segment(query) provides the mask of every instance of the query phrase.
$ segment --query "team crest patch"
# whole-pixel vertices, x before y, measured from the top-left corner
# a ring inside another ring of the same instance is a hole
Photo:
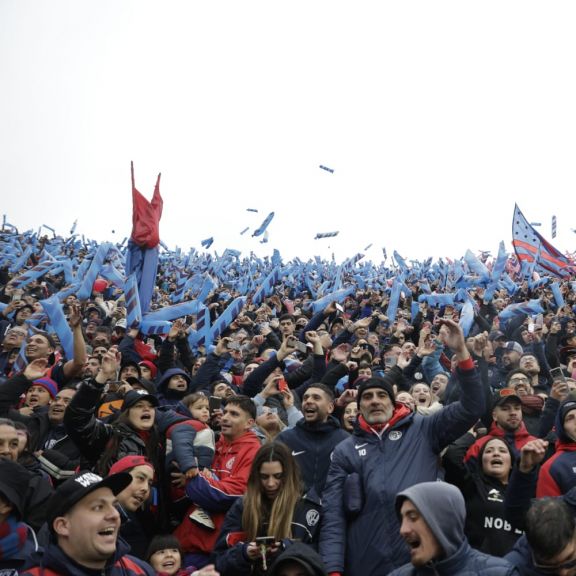
[[[310,526],[314,526],[318,523],[319,519],[319,512],[316,510],[309,510],[306,515],[306,521],[309,527]]]
[[[231,470],[235,462],[235,456],[227,461],[225,466],[227,470]]]
[[[402,436],[402,432],[400,431],[391,431],[389,434],[388,438],[392,441],[396,441],[400,439]]]

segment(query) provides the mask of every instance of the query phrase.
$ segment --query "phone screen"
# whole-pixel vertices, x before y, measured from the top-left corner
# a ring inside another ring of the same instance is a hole
[[[213,396],[209,396],[209,409],[212,414],[213,411],[217,409],[221,409],[222,403],[222,398]]]
[[[267,537],[256,537],[255,540],[257,544],[268,546],[272,546],[276,541],[275,537],[265,536]]]
[[[277,384],[279,392],[283,392],[288,390],[288,385],[286,381],[287,380],[282,379],[280,380],[279,380]]]
[[[550,369],[550,373],[554,381],[559,380],[565,382],[566,380],[563,370],[560,366],[556,368],[552,368]]]

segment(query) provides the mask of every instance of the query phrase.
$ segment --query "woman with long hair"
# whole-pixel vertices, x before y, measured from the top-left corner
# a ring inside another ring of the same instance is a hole
[[[236,502],[228,512],[215,549],[216,569],[224,576],[258,574],[266,574],[269,566],[278,554],[296,540],[308,544],[314,545],[317,539],[317,531],[320,518],[319,503],[311,502],[302,496],[302,486],[298,466],[288,447],[278,441],[262,446],[256,455],[251,470],[245,495]]]
[[[103,394],[107,382],[115,379],[120,363],[120,355],[114,346],[103,357],[100,370],[94,378],[83,381],[65,412],[64,423],[69,436],[74,442],[91,469],[103,476],[107,475],[113,464],[128,455],[146,456],[151,463],[156,473],[156,480],[159,528],[167,528],[168,516],[165,512],[166,490],[166,475],[165,464],[167,435],[171,435],[172,442],[184,447],[182,455],[179,459],[180,471],[186,472],[195,466],[193,448],[184,441],[184,437],[191,437],[192,427],[186,425],[187,418],[171,410],[158,411],[158,398],[142,390],[130,390],[125,394],[120,413],[115,420],[104,422],[96,418],[96,411]]]
[[[459,487],[465,497],[466,505],[466,520],[465,533],[472,547],[492,555],[502,557],[510,551],[522,532],[514,530],[506,519],[505,496],[515,457],[509,445],[501,437],[493,437],[481,447],[477,461],[465,468],[462,461],[466,437],[464,437],[449,447],[444,456],[444,463],[447,468],[447,480]]]

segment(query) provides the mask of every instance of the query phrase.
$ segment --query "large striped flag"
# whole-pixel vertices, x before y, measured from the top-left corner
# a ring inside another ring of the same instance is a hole
[[[517,205],[515,205],[512,229],[513,235],[513,244],[518,260],[522,263],[528,265],[533,264],[525,269],[537,272],[541,274],[551,274],[555,276],[563,278],[574,274],[576,267],[573,263],[547,241],[530,225]]]

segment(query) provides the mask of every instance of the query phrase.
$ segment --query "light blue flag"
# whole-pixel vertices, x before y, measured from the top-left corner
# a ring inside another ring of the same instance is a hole
[[[163,335],[168,333],[171,329],[172,323],[168,321],[158,320],[148,320],[145,316],[140,325],[139,331],[146,335]]]
[[[23,252],[21,256],[15,260],[13,264],[9,268],[9,273],[15,273],[20,271],[26,264],[26,263],[33,252],[32,246],[28,246]]]
[[[110,263],[106,263],[101,269],[99,274],[105,279],[109,281],[117,287],[119,288],[123,288],[126,280],[125,276],[114,266]]]
[[[239,314],[243,307],[247,299],[244,295],[233,300],[219,317],[214,322],[210,329],[210,344],[223,333]]]
[[[71,259],[65,259],[60,262],[64,273],[65,281],[68,284],[73,284],[76,280],[75,276],[73,272],[73,265]]]
[[[204,282],[200,291],[197,297],[197,301],[204,302],[206,299],[219,285],[207,272],[205,276]]]
[[[539,299],[533,299],[527,302],[512,304],[506,307],[499,315],[500,325],[503,330],[509,321],[516,316],[523,315],[533,316],[544,312],[544,310]]]
[[[474,309],[472,303],[468,299],[464,304],[461,310],[459,321],[459,324],[466,338],[469,334],[474,322]]]
[[[501,280],[501,284],[503,288],[507,290],[508,294],[513,295],[519,290],[519,286],[510,278],[509,274],[505,272],[502,275]]]
[[[272,259],[271,257],[271,262],[273,266],[281,266],[282,262],[282,259],[279,250],[275,249],[273,251]]]
[[[204,306],[199,300],[193,300],[187,301],[175,305],[167,306],[155,311],[148,313],[143,317],[143,321],[146,320],[150,322],[159,320],[170,321],[180,318],[187,315],[194,315],[198,314],[200,310],[204,308]]]
[[[419,286],[422,292],[426,294],[430,294],[431,293],[431,289],[429,283],[425,281],[420,281],[419,284]]]
[[[558,309],[563,307],[565,304],[565,302],[562,294],[558,282],[553,282],[550,286],[550,290],[551,290],[557,307]]]
[[[280,276],[280,271],[279,267],[275,267],[272,271],[264,280],[252,298],[253,304],[257,306],[260,305],[262,301],[273,293],[274,288],[278,283]]]
[[[364,254],[360,253],[359,253],[354,256],[348,259],[342,264],[342,268],[345,269],[353,268],[363,257],[364,259]]]
[[[411,303],[411,320],[413,321],[418,313],[419,311],[419,303],[416,301],[412,300]]]
[[[270,223],[274,216],[274,212],[270,212],[266,218],[264,220],[258,229],[253,232],[252,237],[256,237],[262,235],[266,230],[266,229]]]
[[[506,252],[505,245],[502,240],[499,245],[499,249],[497,259],[492,271],[491,278],[494,281],[499,281],[505,269],[506,264],[508,259],[508,253]]]
[[[395,321],[399,303],[400,293],[402,289],[402,283],[396,279],[395,279],[391,288],[390,296],[388,306],[386,311],[386,315],[388,318],[388,320],[391,324]]]
[[[340,303],[344,301],[346,297],[347,297],[355,292],[355,286],[349,286],[351,287],[341,289],[336,292],[332,292],[322,297],[315,301],[311,304],[312,310],[314,314],[322,310],[329,304],[332,302],[338,302]]]
[[[94,283],[103,265],[107,255],[111,247],[111,243],[105,242],[99,246],[85,275],[81,282],[80,287],[77,293],[78,300],[88,300],[91,296]]]
[[[27,357],[25,352],[27,347],[27,339],[25,339],[20,348],[18,356],[14,362],[10,373],[15,375],[21,373],[26,367],[28,363]],[[30,331],[27,333],[30,334]]]
[[[444,293],[440,294],[423,294],[419,295],[418,300],[420,302],[427,302],[431,307],[451,305],[454,305],[454,298],[455,294],[451,293]]]
[[[395,250],[393,252],[393,256],[399,268],[403,270],[408,270],[408,267],[404,258]]]
[[[469,268],[473,273],[478,275],[482,279],[489,279],[490,275],[488,270],[486,266],[468,249],[465,254],[464,258]]]
[[[53,260],[48,260],[37,265],[31,269],[22,274],[12,281],[12,285],[16,288],[21,288],[27,285],[34,280],[39,278],[56,267],[57,263]]]
[[[127,316],[126,319],[128,329],[140,327],[143,319],[139,296],[138,282],[136,274],[131,274],[125,279],[124,290]]]
[[[213,243],[215,238],[211,237],[201,241],[201,245],[205,248],[208,249]]]
[[[196,331],[191,331],[188,337],[188,341],[191,348],[194,348],[205,343],[210,337],[210,310],[205,306],[198,314],[196,320]]]
[[[70,360],[74,358],[73,335],[66,318],[62,309],[62,305],[57,296],[53,294],[50,298],[40,301],[42,307],[49,319],[51,325],[58,337],[67,359]]]
[[[310,293],[311,297],[312,298],[316,298],[317,294],[317,293],[314,287],[314,283],[312,279],[310,278],[309,274],[306,274],[305,279],[305,283],[309,293]]]

